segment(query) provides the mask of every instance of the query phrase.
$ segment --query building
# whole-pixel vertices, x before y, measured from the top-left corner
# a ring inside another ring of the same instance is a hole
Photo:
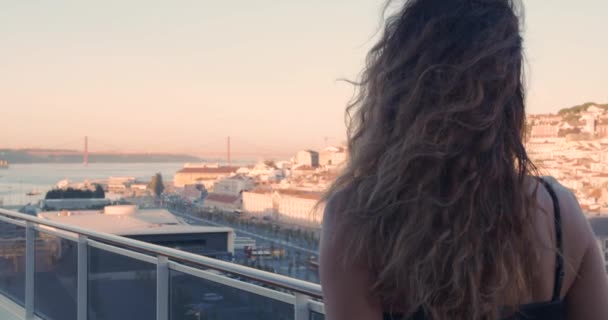
[[[600,216],[594,217],[589,218],[589,222],[592,228],[595,235],[604,260],[606,272],[608,273],[608,216]]]
[[[207,210],[215,211],[232,212],[238,212],[241,208],[241,197],[238,195],[222,194],[214,193],[210,193],[205,198],[203,204],[203,208]]]
[[[220,179],[215,182],[213,188],[213,192],[217,194],[224,194],[228,195],[239,196],[243,191],[252,190],[255,186],[255,182],[250,178],[242,175],[239,175]]]
[[[559,122],[539,121],[532,125],[531,132],[531,138],[554,138],[558,137],[559,129]]]
[[[186,185],[203,184],[207,190],[211,191],[216,180],[220,178],[227,177],[234,174],[240,168],[236,167],[205,166],[207,167],[186,167],[177,172],[174,178],[174,185],[181,188]]]
[[[595,132],[597,136],[601,138],[604,138],[608,137],[608,119],[602,119],[598,121],[595,128],[596,131]]]
[[[319,165],[324,166],[336,166],[340,165],[346,161],[347,157],[346,149],[342,147],[327,147],[319,153]]]
[[[308,224],[317,225],[321,223],[323,217],[324,205],[317,207],[316,206],[323,193],[289,189],[272,191],[270,190],[259,189],[252,191],[243,193],[243,211],[248,214],[259,217],[270,216],[277,220],[294,223]]]
[[[587,132],[593,135],[596,133],[596,127],[597,123],[596,116],[593,114],[586,114],[581,117],[585,122],[585,124],[583,128],[583,131]]]
[[[181,250],[208,256],[219,257],[234,253],[233,243],[234,231],[230,228],[211,227],[190,225],[179,219],[168,211],[163,209],[145,210],[139,210],[135,205],[121,205],[119,206],[107,206],[101,210],[68,210],[44,212],[38,213],[39,218],[72,226],[104,233],[112,234],[159,245],[176,248]]]
[[[313,167],[317,167],[319,164],[319,153],[315,151],[309,150],[304,150],[297,152],[295,158],[295,163],[298,165],[305,165]]]
[[[247,175],[256,179],[260,181],[279,180],[284,179],[285,175],[283,167],[278,167],[277,164],[271,161],[257,163],[254,167],[250,169]],[[280,164],[283,165],[283,163]]]
[[[263,189],[254,189],[256,190],[247,191],[242,193],[242,210],[246,212],[255,216],[261,216],[270,215],[274,213],[275,205],[274,207],[273,195],[271,190]]]
[[[110,177],[108,180],[107,187],[108,191],[114,193],[123,193],[128,190],[131,186],[131,185],[136,183],[136,178],[134,177]]]
[[[323,217],[324,206],[322,205],[317,208],[316,206],[321,197],[322,194],[318,192],[310,192],[295,190],[276,190],[274,200],[277,202],[278,214],[280,220],[299,223],[312,224],[321,224]]]

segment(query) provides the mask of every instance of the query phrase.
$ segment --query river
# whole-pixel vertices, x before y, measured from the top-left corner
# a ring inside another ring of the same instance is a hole
[[[157,171],[161,173],[165,181],[173,180],[174,174],[183,167],[183,163],[93,163],[86,166],[79,164],[13,164],[7,169],[0,169],[0,199],[6,206],[22,205],[30,203],[36,203],[43,198],[46,192],[51,189],[60,181],[65,179],[75,182],[105,180],[112,176],[125,176],[134,177],[148,182]],[[37,191],[40,195],[27,196],[26,192]]]

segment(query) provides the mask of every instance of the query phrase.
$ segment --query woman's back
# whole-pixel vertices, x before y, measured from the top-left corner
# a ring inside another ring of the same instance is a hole
[[[608,312],[597,299],[608,300],[606,278],[591,231],[573,196],[556,182],[547,188],[538,185],[538,171],[528,156],[524,144],[526,128],[525,93],[522,77],[523,45],[517,8],[511,0],[410,0],[395,14],[388,19],[382,37],[369,53],[356,98],[348,108],[348,163],[325,197],[327,204],[321,258],[321,277],[329,319],[381,319],[383,313],[412,315],[421,310],[431,319],[478,319],[495,320],[522,310],[521,306],[531,303],[551,301],[560,274],[556,256],[563,249],[564,276],[560,294],[569,315],[584,316],[589,311],[608,319]],[[549,188],[554,188],[561,215],[556,215]],[[563,222],[556,227],[556,216],[563,216]],[[563,247],[556,240],[563,234]]]
[[[542,178],[549,186],[540,186],[537,193],[538,209],[532,217],[536,242],[529,244],[538,249],[539,257],[538,272],[531,285],[532,291],[520,294],[519,298],[504,301],[506,315],[505,319],[605,319],[608,314],[608,286],[602,259],[593,234],[588,223],[572,193],[551,177]],[[374,273],[365,267],[364,260],[357,265],[343,266],[340,257],[342,250],[341,235],[350,233],[350,230],[340,230],[341,202],[348,198],[343,194],[339,194],[328,203],[323,231],[321,254],[321,273],[329,319],[401,319],[422,320],[428,318],[421,308],[416,314],[404,316],[398,307],[388,313],[382,302],[371,294],[369,289],[374,283]],[[553,192],[558,202],[560,223],[556,224],[555,207],[551,192]],[[557,239],[560,235],[562,239],[561,252],[562,259],[557,258],[559,254]],[[552,316],[557,310],[566,312],[558,317]],[[557,300],[554,293],[557,287],[559,292]],[[535,182],[530,178],[531,191]],[[561,284],[555,283],[560,276]],[[557,266],[561,259],[563,266]],[[559,275],[559,270],[563,270],[563,274]]]

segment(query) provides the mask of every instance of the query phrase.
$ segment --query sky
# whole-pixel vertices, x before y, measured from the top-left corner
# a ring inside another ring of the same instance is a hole
[[[318,149],[326,144],[341,144],[345,139],[344,108],[354,92],[352,86],[338,79],[356,79],[381,24],[383,0],[237,0],[225,1],[195,0],[187,1],[133,0],[77,1],[58,0],[22,1],[0,0],[0,148],[48,147],[53,148],[81,148],[84,136],[88,136],[90,151],[179,152],[200,155],[224,152],[227,135],[231,137],[233,154],[245,156],[284,153],[306,148]],[[604,21],[608,7],[606,0],[528,0],[526,4],[525,40],[527,63],[528,113],[546,113],[589,101],[608,102],[608,25]]]

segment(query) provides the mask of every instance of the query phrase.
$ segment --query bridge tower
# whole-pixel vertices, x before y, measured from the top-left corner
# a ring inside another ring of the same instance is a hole
[[[89,159],[88,144],[88,136],[85,136],[84,139],[84,145],[83,160],[83,164],[84,166],[88,166]]]
[[[227,138],[227,160],[228,166],[231,166],[231,148],[230,141],[231,143],[230,137],[229,135]]]

